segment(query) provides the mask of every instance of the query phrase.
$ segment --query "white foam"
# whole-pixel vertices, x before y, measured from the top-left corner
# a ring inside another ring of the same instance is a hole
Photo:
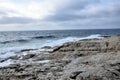
[[[45,44],[42,45],[45,46],[51,46],[52,47],[61,45],[67,42],[73,42],[85,39],[91,39],[98,38],[98,39],[103,37],[99,37],[101,36],[98,34],[95,35],[91,35],[87,37],[80,38],[76,37],[69,37],[61,39],[54,41],[49,42]]]
[[[0,58],[6,58],[17,55],[13,52],[8,52],[4,54],[2,54],[1,53]]]
[[[13,64],[13,61],[10,59],[8,59],[8,60],[1,63],[0,62],[0,67],[5,67],[11,65],[9,64]]]
[[[97,39],[102,38],[100,34],[95,34],[97,35],[91,35],[87,37],[83,38],[84,39],[92,39],[97,38],[99,38]]]
[[[47,63],[51,60],[42,60],[40,61],[38,62],[40,63]]]

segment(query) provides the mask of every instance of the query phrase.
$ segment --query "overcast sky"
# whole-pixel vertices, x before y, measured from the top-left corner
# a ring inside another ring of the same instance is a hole
[[[0,31],[20,30],[46,30],[65,29],[89,29],[108,28],[120,28],[120,0],[0,0]]]

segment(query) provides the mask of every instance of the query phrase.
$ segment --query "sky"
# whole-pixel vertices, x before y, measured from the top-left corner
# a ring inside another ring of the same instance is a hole
[[[0,0],[0,31],[12,31],[31,30],[55,30],[74,29],[97,29],[116,28],[120,28],[120,0]]]

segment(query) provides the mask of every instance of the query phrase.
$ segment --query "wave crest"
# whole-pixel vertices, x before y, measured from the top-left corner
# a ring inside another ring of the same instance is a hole
[[[40,39],[51,38],[55,38],[55,36],[50,35],[48,36],[37,36],[31,38],[33,39]]]
[[[27,42],[29,40],[25,39],[21,39],[17,40],[13,40],[1,42],[0,43],[3,44],[11,43],[16,42]]]
[[[46,39],[51,38],[55,38],[55,36],[50,35],[48,36],[37,36],[25,39],[12,40],[8,41],[0,42],[2,44],[12,43],[17,42],[22,42],[20,43],[25,42],[27,42],[33,39]]]

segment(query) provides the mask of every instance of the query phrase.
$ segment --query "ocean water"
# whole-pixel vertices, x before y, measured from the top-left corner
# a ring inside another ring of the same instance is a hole
[[[6,58],[6,56],[15,55],[15,52],[18,52],[25,49],[38,49],[45,46],[54,46],[61,45],[66,42],[79,41],[77,40],[87,39],[96,38],[100,38],[100,36],[109,35],[109,36],[114,35],[120,34],[120,29],[96,29],[92,30],[59,30],[43,31],[12,31],[0,32],[0,54],[1,54],[0,58]]]

